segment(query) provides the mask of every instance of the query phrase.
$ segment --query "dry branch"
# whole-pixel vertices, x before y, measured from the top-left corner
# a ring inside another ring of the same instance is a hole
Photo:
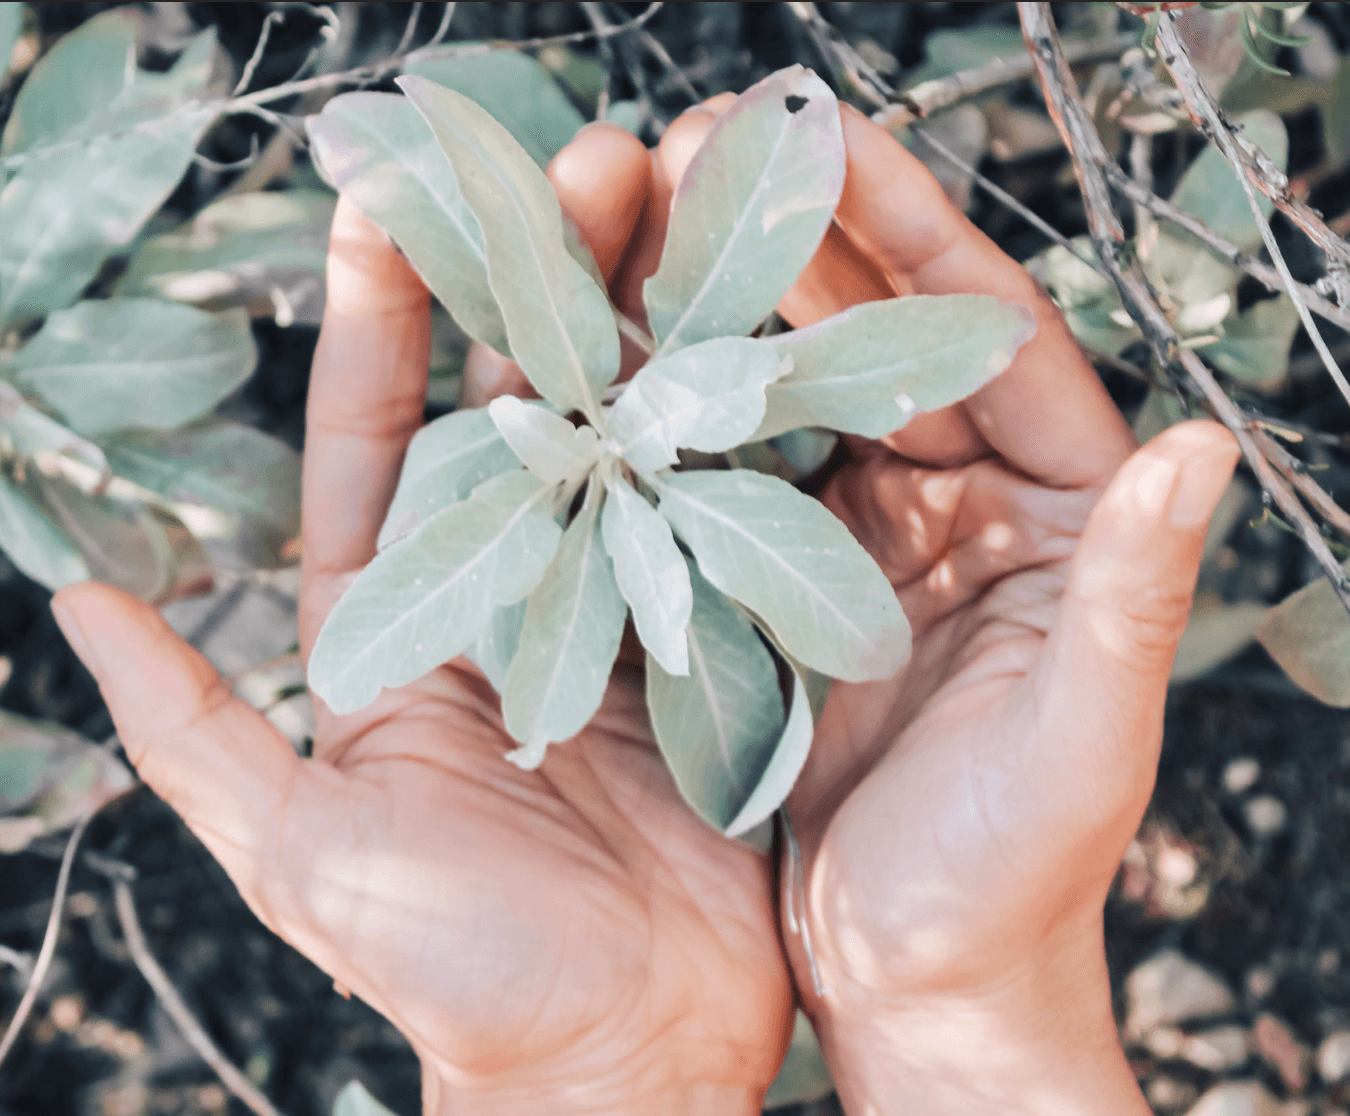
[[[258,1116],[281,1116],[278,1111],[258,1088],[224,1056],[195,1017],[149,949],[137,916],[131,886],[125,878],[114,878],[113,883],[116,908],[122,925],[127,947],[135,964],[189,1044],[216,1073],[229,1091]]]
[[[1350,613],[1350,580],[1296,494],[1261,452],[1239,409],[1221,389],[1208,369],[1195,353],[1180,346],[1180,340],[1137,261],[1122,262],[1125,232],[1112,206],[1104,167],[1115,162],[1103,145],[1084,104],[1062,48],[1048,2],[1023,2],[1018,5],[1024,34],[1053,119],[1069,151],[1085,203],[1090,235],[1100,259],[1108,268],[1126,310],[1141,329],[1159,364],[1166,369],[1179,364],[1195,391],[1213,413],[1234,435],[1245,459],[1268,494],[1325,571],[1344,607]]]

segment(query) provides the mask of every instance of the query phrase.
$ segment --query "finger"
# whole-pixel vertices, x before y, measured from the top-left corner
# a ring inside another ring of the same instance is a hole
[[[234,880],[247,902],[264,918],[262,874],[282,832],[288,803],[315,775],[286,739],[249,705],[234,697],[207,661],[172,631],[155,609],[116,589],[94,582],[65,588],[52,599],[52,610],[68,641],[97,681],[125,750],[141,778],[178,813]]]
[[[1024,472],[1051,486],[1083,486],[1104,482],[1133,450],[1135,441],[1052,301],[1026,271],[1008,257],[953,205],[924,165],[884,130],[852,109],[842,114],[849,168],[836,218],[855,245],[869,255],[897,284],[907,279],[916,294],[984,293],[1027,306],[1036,317],[1037,335],[1020,349],[1010,368],[965,404],[968,414],[992,447]]]
[[[1071,566],[1059,615],[1031,683],[1042,739],[1070,742],[1066,775],[1081,789],[1121,790],[1142,813],[1156,766],[1169,673],[1179,640],[1187,622],[1207,524],[1230,479],[1239,452],[1233,437],[1214,422],[1188,422],[1171,428],[1137,451],[1117,473],[1092,513]]]
[[[474,341],[470,346],[465,360],[461,390],[460,407],[465,409],[483,406],[499,396],[508,394],[526,398],[537,398],[538,394],[528,380],[518,364],[485,345]]]
[[[606,281],[614,275],[643,209],[651,187],[651,165],[646,148],[635,136],[615,124],[596,123],[587,126],[552,159],[547,172],[564,211],[574,221],[590,248]]]
[[[334,215],[327,266],[327,304],[312,369],[306,418],[306,440],[303,473],[303,581],[300,617],[301,644],[306,654],[333,600],[333,582],[368,562],[375,552],[377,535],[390,501],[407,444],[422,423],[430,343],[429,295],[413,268],[380,230],[344,198],[340,198]]]

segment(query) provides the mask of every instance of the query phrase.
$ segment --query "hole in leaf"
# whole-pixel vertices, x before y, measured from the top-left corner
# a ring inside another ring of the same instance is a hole
[[[808,102],[807,98],[795,95],[789,95],[785,100],[785,107],[789,113],[794,114],[800,111]]]

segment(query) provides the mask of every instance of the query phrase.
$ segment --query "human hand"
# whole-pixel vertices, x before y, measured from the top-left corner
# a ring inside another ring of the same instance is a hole
[[[1140,449],[1053,305],[1031,278],[957,212],[922,165],[881,129],[850,110],[843,113],[850,166],[835,230],[781,309],[794,325],[806,325],[858,301],[900,294],[989,293],[1034,311],[1039,330],[1008,370],[967,402],[917,418],[882,444],[852,442],[853,460],[832,478],[822,497],[881,563],[914,627],[914,657],[898,679],[832,688],[809,760],[789,802],[805,861],[807,926],[825,995],[816,995],[800,937],[787,937],[798,987],[820,1036],[847,1110],[872,1113],[1147,1113],[1116,1039],[1103,946],[1102,907],[1113,876],[1144,811],[1156,774],[1169,669],[1189,610],[1205,528],[1238,456],[1234,440],[1215,423],[1182,423]]]
[[[783,1057],[791,1027],[791,989],[780,947],[767,859],[714,832],[685,807],[653,743],[637,673],[621,665],[596,721],[530,773],[502,761],[511,748],[495,695],[479,672],[462,658],[348,717],[317,709],[314,757],[304,761],[260,715],[232,696],[208,664],[169,630],[154,610],[104,585],[64,589],[52,603],[61,626],[100,684],[125,748],[142,778],[175,809],[223,865],[263,922],[391,1020],[422,1058],[427,1113],[755,1113]],[[330,247],[327,310],[312,373],[306,433],[300,643],[306,657],[326,613],[370,557],[409,440],[422,423],[429,348],[429,296],[406,262],[373,225],[340,201]],[[636,140],[616,128],[585,130],[550,169],[555,188],[608,275],[613,274],[650,192],[650,157]]]

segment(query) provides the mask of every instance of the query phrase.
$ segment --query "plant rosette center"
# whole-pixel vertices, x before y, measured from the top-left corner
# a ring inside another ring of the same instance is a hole
[[[735,837],[767,820],[802,770],[829,679],[860,681],[893,677],[909,659],[910,629],[891,584],[857,540],[822,504],[771,472],[794,460],[805,473],[823,460],[837,432],[876,438],[900,428],[915,414],[956,403],[1002,371],[1035,330],[1029,310],[982,295],[915,296],[862,304],[804,329],[754,336],[814,255],[832,221],[846,172],[838,101],[814,73],[795,65],[759,81],[720,116],[675,189],[662,260],[642,288],[652,356],[620,390],[618,317],[590,254],[567,222],[545,174],[507,129],[474,101],[420,76],[399,79],[404,94],[355,93],[338,97],[308,123],[316,159],[330,180],[393,238],[466,333],[516,360],[542,400],[507,397],[436,419],[413,438],[374,558],[329,614],[308,667],[311,687],[335,713],[349,712],[463,654],[474,660],[500,694],[504,727],[519,746],[506,757],[528,770],[585,727],[600,706],[629,617],[646,652],[646,697],[655,739],[686,801],[710,824]]]

